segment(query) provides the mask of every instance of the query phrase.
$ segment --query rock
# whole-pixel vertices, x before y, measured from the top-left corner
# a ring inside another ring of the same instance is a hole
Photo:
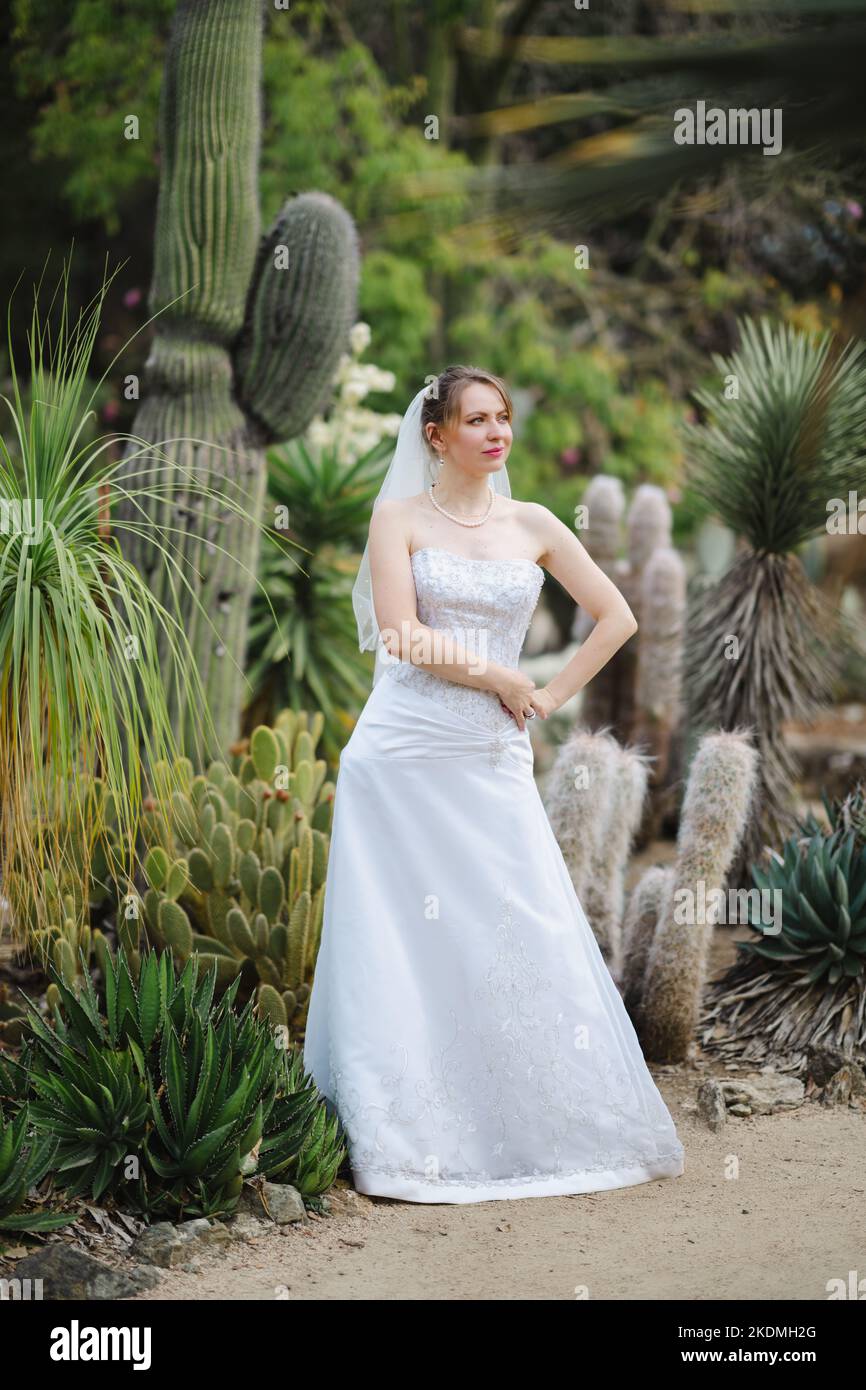
[[[159,1282],[159,1272],[150,1265],[126,1271],[118,1270],[103,1264],[88,1254],[60,1240],[18,1262],[15,1267],[13,1277],[19,1279],[42,1279],[42,1299],[49,1301],[86,1300],[111,1300],[131,1297],[143,1290],[152,1287]]]
[[[837,1048],[821,1044],[822,1045],[810,1045],[807,1050],[807,1071],[819,1087],[825,1086],[840,1068],[854,1064],[862,1072],[862,1060]]]
[[[796,1077],[788,1076],[769,1071],[762,1074],[754,1073],[732,1080],[721,1080],[720,1084],[727,1107],[734,1113],[745,1113],[734,1107],[741,1106],[750,1107],[747,1113],[766,1114],[781,1109],[796,1108],[804,1102],[805,1094],[804,1083]]]
[[[250,1240],[273,1231],[275,1225],[272,1221],[261,1220],[245,1212],[241,1212],[230,1219],[226,1224],[230,1237],[234,1240]]]
[[[181,1264],[188,1256],[188,1241],[179,1234],[178,1229],[168,1221],[156,1223],[148,1228],[136,1239],[131,1248],[134,1257],[144,1262],[163,1268],[170,1268]]]
[[[709,1079],[699,1086],[697,1094],[697,1108],[699,1113],[714,1132],[720,1131],[725,1124],[726,1114],[725,1100],[721,1084],[716,1079]]]
[[[822,1091],[820,1098],[821,1104],[827,1106],[861,1104],[866,1098],[866,1078],[858,1065],[846,1065],[839,1068],[827,1082]]]
[[[178,1234],[195,1244],[200,1248],[206,1247],[212,1250],[231,1245],[232,1237],[228,1229],[221,1221],[214,1218],[207,1220],[201,1216],[195,1220],[184,1220],[178,1227]]]
[[[265,1182],[262,1189],[262,1196],[271,1219],[280,1226],[295,1221],[307,1221],[308,1215],[302,1197],[296,1189],[290,1185]]]
[[[372,1204],[369,1198],[347,1185],[340,1185],[332,1188],[323,1199],[325,1209],[332,1217],[343,1216],[358,1216],[369,1217]]]
[[[222,1222],[205,1218],[195,1218],[180,1223],[176,1226],[169,1222],[159,1222],[148,1228],[137,1238],[132,1247],[132,1253],[138,1258],[163,1268],[179,1267],[205,1251],[219,1250],[229,1244],[232,1238],[227,1228]]]
[[[728,1107],[729,1114],[744,1117],[752,1116],[753,1112],[749,1105],[742,1103],[737,1103]]]
[[[262,1178],[245,1181],[236,1207],[233,1216],[246,1215],[254,1217],[261,1220],[267,1217],[262,1198]]]

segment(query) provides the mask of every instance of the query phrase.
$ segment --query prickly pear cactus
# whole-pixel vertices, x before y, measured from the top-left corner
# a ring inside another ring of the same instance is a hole
[[[215,731],[213,747],[199,710],[186,708],[186,692],[176,687],[164,638],[161,654],[175,732],[187,753],[200,747],[212,759],[236,737],[246,689],[243,676],[249,606],[256,573],[266,473],[263,446],[297,437],[324,407],[355,316],[359,262],[357,233],[349,214],[328,195],[310,192],[288,200],[261,241],[257,182],[261,119],[261,58],[263,7],[255,0],[179,0],[168,47],[160,110],[160,175],[153,279],[148,306],[158,319],[133,434],[159,447],[152,457],[128,456],[127,470],[155,469],[152,514],[171,526],[190,589],[180,595],[185,630],[195,652]],[[144,518],[120,500],[116,513],[127,524],[117,532],[126,554],[146,576],[156,595],[171,608],[177,577],[148,536]],[[216,495],[210,498],[183,484],[192,476]]]
[[[197,951],[209,967],[215,960],[221,984],[230,982],[248,961],[258,976],[258,1006],[276,1025],[298,1028],[304,1019],[321,932],[334,791],[334,783],[326,780],[327,764],[314,753],[325,721],[322,713],[283,711],[272,728],[263,725],[233,747],[231,765],[214,760],[204,775],[195,776],[188,762],[185,789],[175,794],[171,805],[153,805],[145,812],[144,833],[146,839],[144,914],[147,930],[157,945],[169,946],[181,962]]]

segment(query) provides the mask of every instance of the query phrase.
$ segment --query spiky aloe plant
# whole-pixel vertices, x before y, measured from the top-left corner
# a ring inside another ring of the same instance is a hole
[[[23,1209],[28,1191],[45,1177],[52,1165],[57,1145],[53,1138],[34,1134],[28,1107],[24,1104],[8,1122],[4,1121],[3,1109],[0,1105],[0,1231],[31,1232],[45,1232],[70,1224],[76,1217],[76,1212],[63,1213]]]
[[[6,401],[12,430],[0,436],[0,878],[11,907],[12,929],[17,938],[50,926],[58,905],[46,885],[63,883],[71,874],[87,883],[95,846],[102,844],[113,876],[132,879],[136,836],[146,782],[160,763],[168,769],[159,789],[168,796],[175,785],[170,774],[178,751],[169,716],[170,691],[182,688],[199,701],[202,724],[208,724],[201,682],[175,599],[187,578],[170,533],[157,523],[142,523],[139,513],[162,496],[158,481],[146,486],[132,477],[122,487],[109,452],[119,440],[133,453],[154,447],[133,435],[92,437],[93,398],[114,363],[93,386],[87,379],[103,302],[116,270],[74,322],[68,309],[69,262],[65,264],[47,314],[41,316],[37,286],[28,337],[30,381],[25,399],[11,338],[11,299],[7,315],[12,393]],[[102,497],[111,490],[127,499],[133,519],[119,525],[139,537],[145,532],[171,587],[167,606],[159,601],[145,577],[120,552],[105,523]],[[190,492],[207,499],[207,487],[190,479]],[[161,664],[157,650],[160,639],[169,655]],[[59,296],[60,310],[53,323],[50,315]]]
[[[260,1144],[277,1098],[285,1102],[269,1129],[269,1162],[285,1181],[300,1180],[305,1196],[317,1196],[330,1185],[343,1154],[338,1127],[325,1117],[323,1100],[274,1030],[253,1013],[253,1000],[240,1012],[234,1007],[237,979],[215,1003],[216,969],[204,972],[193,958],[176,980],[170,953],[144,953],[136,982],[122,948],[105,971],[105,1015],[88,975],[78,997],[52,966],[51,975],[58,999],[52,1028],[31,1002],[27,1051],[20,1064],[6,1064],[26,1079],[32,1123],[57,1144],[50,1168],[71,1194],[88,1192],[96,1199],[111,1191],[119,1203],[150,1215],[213,1215],[234,1209],[245,1177],[256,1171]]]
[[[700,593],[689,621],[686,668],[693,727],[754,727],[760,759],[759,788],[744,841],[730,876],[738,882],[748,882],[748,864],[759,859],[764,845],[782,842],[793,826],[796,764],[783,738],[786,720],[810,720],[829,693],[836,661],[833,643],[838,627],[828,606],[808,580],[795,549],[825,526],[829,500],[866,487],[866,354],[863,343],[840,346],[826,333],[816,337],[768,322],[742,321],[740,346],[729,358],[715,357],[721,378],[737,386],[727,400],[722,388],[695,392],[708,417],[703,425],[687,427],[690,485],[741,539],[741,548],[722,580]]]
[[[148,440],[184,439],[167,447],[172,459],[208,479],[223,499],[239,498],[255,517],[261,516],[265,482],[264,445],[297,437],[325,403],[354,316],[359,257],[355,228],[344,208],[324,194],[307,193],[286,202],[261,242],[257,179],[262,112],[260,87],[263,8],[248,0],[180,0],[168,45],[159,119],[161,158],[151,308],[161,312],[134,429]],[[185,556],[196,566],[195,594],[204,608],[189,603],[189,635],[216,728],[208,754],[213,757],[237,736],[241,705],[248,694],[243,677],[249,610],[259,550],[259,531],[230,510],[202,508],[177,476],[173,497],[150,511],[179,528]],[[153,547],[144,535],[128,545],[127,552],[160,598],[164,582]],[[173,710],[176,731],[185,738],[192,734],[200,713],[197,703],[180,692]]]
[[[289,1183],[305,1197],[315,1198],[331,1187],[347,1152],[337,1114],[329,1115],[312,1077],[304,1071],[301,1053],[286,1050],[284,1057],[284,1075],[279,1094],[267,1122],[259,1154],[258,1171],[273,1181]]]

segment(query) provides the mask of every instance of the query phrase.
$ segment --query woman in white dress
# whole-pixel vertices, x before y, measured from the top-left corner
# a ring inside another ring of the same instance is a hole
[[[322,931],[304,1044],[304,1063],[342,1119],[356,1188],[365,1193],[418,1202],[459,1203],[604,1190],[682,1174],[685,1158],[673,1122],[646,1066],[635,1032],[578,899],[535,783],[528,720],[548,717],[592,678],[637,628],[621,593],[590,558],[574,534],[543,506],[511,499],[506,464],[512,441],[512,403],[502,380],[476,368],[453,366],[417,393],[402,421],[396,451],[376,502],[354,595],[360,647],[377,651],[373,690],[340,757]],[[597,621],[591,635],[558,674],[542,689],[517,668],[521,647],[544,581],[543,565]]]

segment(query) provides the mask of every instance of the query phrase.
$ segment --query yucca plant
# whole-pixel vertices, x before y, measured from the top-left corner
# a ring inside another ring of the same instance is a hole
[[[359,652],[351,594],[372,506],[393,441],[386,437],[351,463],[342,462],[335,447],[311,448],[301,439],[268,453],[269,518],[275,525],[270,542],[263,546],[259,571],[261,584],[252,601],[248,654],[248,675],[256,695],[249,706],[252,722],[269,722],[284,705],[296,710],[317,706],[325,717],[322,744],[326,757],[335,762],[370,688],[372,668],[367,654]],[[279,615],[276,627],[272,610]]]
[[[793,827],[796,764],[784,741],[783,724],[789,720],[810,720],[830,694],[841,631],[828,605],[807,577],[795,549],[825,526],[829,499],[866,487],[866,357],[862,342],[841,346],[826,333],[816,337],[768,322],[742,321],[740,346],[729,358],[714,357],[720,374],[719,389],[695,392],[707,416],[703,425],[687,427],[690,486],[740,538],[740,550],[721,580],[697,594],[688,629],[686,668],[693,728],[753,728],[760,757],[760,790],[732,880],[748,882],[747,864],[759,860],[764,845],[782,842]],[[738,394],[727,400],[722,385],[727,378]]]
[[[0,1105],[0,1232],[9,1231],[33,1233],[53,1230],[69,1224],[76,1219],[77,1212],[60,1213],[51,1211],[22,1209],[29,1190],[45,1177],[52,1165],[57,1144],[52,1138],[34,1135],[28,1107],[24,1104],[7,1123]]]
[[[704,1048],[750,1062],[782,1057],[805,1062],[810,1044],[820,1042],[850,1054],[866,1049],[866,847],[858,846],[855,832],[797,836],[787,839],[782,856],[775,852],[767,870],[752,865],[753,888],[766,893],[780,893],[780,899],[765,899],[765,904],[781,901],[780,931],[769,934],[765,914],[752,895],[746,920],[758,939],[736,942],[740,958],[725,975],[711,986],[702,1023]]]
[[[46,875],[58,885],[72,873],[87,883],[95,845],[102,844],[111,876],[132,881],[137,828],[146,778],[159,766],[168,771],[158,790],[165,796],[175,788],[170,776],[178,751],[166,703],[173,686],[196,704],[202,730],[212,727],[197,668],[176,604],[171,610],[155,598],[145,577],[119,552],[117,531],[145,532],[158,551],[173,595],[189,586],[184,559],[178,557],[172,526],[146,520],[144,504],[160,497],[159,469],[148,467],[148,483],[140,483],[128,461],[142,450],[154,455],[154,446],[129,435],[92,437],[93,399],[117,358],[94,386],[87,378],[103,300],[115,275],[108,276],[92,302],[70,321],[67,262],[43,322],[37,288],[28,338],[30,379],[26,402],[12,348],[10,303],[7,317],[12,394],[4,398],[12,430],[0,438],[0,871],[16,934],[49,927],[60,905],[45,891]],[[129,446],[124,485],[120,486],[111,454],[119,439]],[[133,517],[112,527],[104,499],[127,502]],[[172,655],[170,672],[162,669],[156,652],[160,633]],[[216,494],[190,477],[189,490],[210,501]],[[61,307],[55,326],[50,317],[59,294]]]

